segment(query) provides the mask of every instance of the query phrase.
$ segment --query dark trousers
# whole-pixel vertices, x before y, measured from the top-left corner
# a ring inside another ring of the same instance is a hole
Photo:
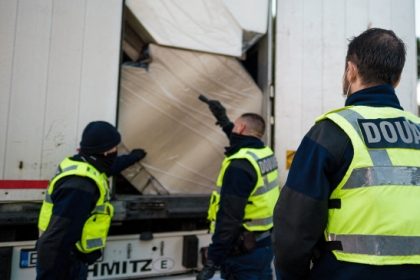
[[[269,247],[257,248],[251,253],[232,256],[229,256],[226,260],[221,266],[221,278],[228,280],[273,280],[272,273],[271,265],[273,258],[273,251],[271,246],[267,246]]]
[[[72,265],[69,270],[66,280],[86,280],[88,275],[88,269],[86,264],[80,260],[79,259],[75,259]]]
[[[69,266],[61,266],[57,265],[51,269],[40,269],[37,265],[36,269],[37,275],[37,280],[86,280],[88,275],[88,269],[86,263],[85,263],[78,259],[74,259]]]

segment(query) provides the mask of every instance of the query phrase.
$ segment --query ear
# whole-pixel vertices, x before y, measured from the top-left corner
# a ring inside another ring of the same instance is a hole
[[[393,86],[394,89],[398,86],[401,80],[402,75],[400,75],[397,81]]]
[[[347,64],[348,69],[347,74],[347,80],[351,83],[353,83],[356,79],[356,75],[357,77],[358,73],[356,66],[350,61],[348,61]]]
[[[238,129],[238,134],[244,134],[244,133],[246,130],[246,125],[245,123],[241,123]]]

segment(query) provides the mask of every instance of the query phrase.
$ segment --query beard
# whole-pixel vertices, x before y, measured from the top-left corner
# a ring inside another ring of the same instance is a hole
[[[347,92],[349,88],[350,84],[350,83],[347,78],[347,71],[346,71],[343,77],[343,96],[347,97]]]

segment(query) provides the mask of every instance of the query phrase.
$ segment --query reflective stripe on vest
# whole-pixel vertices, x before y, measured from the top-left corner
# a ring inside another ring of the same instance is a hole
[[[263,226],[268,225],[272,223],[273,223],[273,217],[267,217],[269,218],[255,219],[254,219],[250,221],[246,221],[245,223],[248,227],[259,226]]]
[[[106,208],[106,205],[99,205],[95,207],[94,211],[100,212],[104,212]]]
[[[47,203],[51,203],[52,204],[53,203],[51,197],[51,195],[47,192],[46,191],[45,200]]]
[[[264,194],[279,186],[278,178],[271,182],[268,182],[268,179],[265,177],[263,177],[264,182],[264,186],[259,188],[254,192],[253,196],[256,196]],[[219,186],[216,190],[216,191],[220,196],[221,190],[221,189]]]
[[[342,235],[328,234],[328,241],[334,241],[338,240],[342,243],[343,249],[346,253],[371,255],[384,256],[401,256],[420,255],[420,237],[416,236],[388,236],[366,235]]]
[[[343,261],[375,265],[416,264],[420,264],[420,208],[418,204],[420,195],[420,162],[420,119],[412,114],[398,109],[381,107],[354,106],[333,111],[318,118],[317,122],[327,118],[335,122],[350,138],[354,151],[353,159],[343,179],[332,193],[330,199],[340,199],[342,208],[329,209],[328,223],[325,232],[326,241],[341,241],[342,250],[333,250],[334,254],[338,260]]]
[[[277,178],[273,181],[272,182],[268,182],[268,179],[264,176],[263,178],[264,182],[264,186],[259,188],[254,192],[253,196],[263,195],[264,194],[279,186],[278,178]]]
[[[246,207],[243,226],[248,230],[253,231],[263,231],[272,228],[273,218],[272,216],[275,204],[279,195],[279,191],[277,166],[277,162],[269,146],[261,149],[257,149],[243,148],[223,161],[222,168],[217,181],[217,189],[213,192],[208,213],[208,219],[212,221],[210,228],[213,233],[216,218],[219,207],[220,195],[224,174],[233,159],[247,159],[252,165],[256,171],[257,177],[257,182],[248,200],[249,202]]]
[[[103,242],[102,238],[98,238],[94,239],[91,239],[87,240],[86,245],[87,249],[91,249],[97,247],[103,247]]]
[[[416,186],[420,186],[420,168],[416,167],[398,166],[376,166],[372,167],[368,167],[353,170],[349,178],[342,188],[343,189],[347,189],[379,186],[386,185],[395,185]]]
[[[77,169],[77,165],[73,165],[68,167],[67,167],[62,170],[63,173],[66,172],[73,170],[76,170]]]

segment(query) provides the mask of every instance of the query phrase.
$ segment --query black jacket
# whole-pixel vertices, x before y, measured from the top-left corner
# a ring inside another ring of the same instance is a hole
[[[420,279],[420,265],[374,266],[338,261],[331,252],[323,252],[319,258],[313,263],[313,268],[309,271],[311,259],[316,255],[316,248],[321,247],[324,239],[323,232],[326,226],[328,217],[328,200],[330,195],[342,180],[352,160],[354,153],[352,144],[348,136],[338,125],[327,119],[315,124],[303,139],[296,153],[285,185],[282,190],[274,211],[273,248],[276,259],[276,267],[280,270],[281,280],[310,279],[335,279],[339,280],[352,279]],[[394,107],[402,110],[394,90],[391,86],[381,85],[362,90],[351,95],[346,101],[346,106]]]

